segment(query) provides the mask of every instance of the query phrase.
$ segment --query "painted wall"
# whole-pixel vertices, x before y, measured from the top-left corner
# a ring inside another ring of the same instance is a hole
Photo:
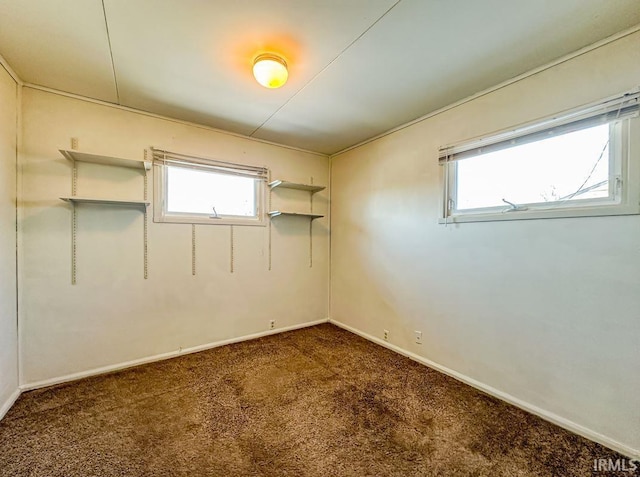
[[[18,388],[16,296],[16,146],[17,94],[17,84],[1,65],[0,68],[0,417],[2,417],[5,406],[10,404]]]
[[[279,329],[328,318],[328,217],[313,222],[313,265],[310,269],[309,220],[276,217],[271,226],[272,267],[269,271],[269,227],[235,226],[232,274],[230,227],[222,225],[196,225],[196,275],[192,275],[192,225],[153,223],[149,208],[148,255],[148,280],[143,277],[143,214],[140,210],[86,205],[77,207],[77,285],[71,285],[71,227],[72,207],[58,198],[70,195],[72,166],[57,150],[70,148],[70,137],[78,138],[78,150],[140,160],[148,146],[184,153],[270,167],[273,179],[329,184],[328,158],[197,127],[24,87],[23,100],[23,248],[21,330],[22,383],[27,386],[94,369],[267,331],[272,318]],[[140,171],[83,163],[78,163],[77,196],[143,199],[144,177]],[[274,209],[289,204],[294,210],[309,211],[309,194],[301,191],[274,191],[272,199]],[[314,211],[328,212],[329,189],[314,195]],[[150,198],[154,187],[151,175],[148,180]]]
[[[640,455],[640,345],[640,216],[632,216],[476,223],[445,226],[437,224],[442,172],[437,165],[437,148],[513,126],[635,88],[640,78],[640,34],[636,33],[485,95],[338,156],[332,158],[332,217],[331,318],[364,333],[381,339],[384,329],[390,330],[390,343],[515,399],[588,429],[589,435]],[[414,344],[414,329],[424,332],[424,344]],[[640,161],[640,150],[632,153]]]

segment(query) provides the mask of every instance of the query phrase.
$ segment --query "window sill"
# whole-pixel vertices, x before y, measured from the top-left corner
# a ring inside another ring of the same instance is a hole
[[[200,217],[190,216],[183,217],[177,216],[164,216],[162,217],[154,217],[154,223],[166,223],[189,224],[220,225],[256,226],[266,226],[267,221],[263,218],[225,218],[227,217],[219,218]]]
[[[515,220],[530,220],[585,217],[613,216],[628,215],[636,215],[640,214],[640,205],[605,205],[601,206],[597,206],[574,208],[559,208],[556,210],[543,210],[537,209],[503,212],[469,213],[462,213],[449,216],[447,219],[443,218],[438,219],[438,223],[443,224],[477,222],[506,221]]]

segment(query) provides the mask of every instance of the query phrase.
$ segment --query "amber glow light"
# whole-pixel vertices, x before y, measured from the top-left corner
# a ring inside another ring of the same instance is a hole
[[[286,62],[281,58],[277,56],[269,54],[264,54],[257,57],[254,62],[253,71],[254,76],[258,83],[267,88],[278,88],[284,85],[288,78],[288,72]]]

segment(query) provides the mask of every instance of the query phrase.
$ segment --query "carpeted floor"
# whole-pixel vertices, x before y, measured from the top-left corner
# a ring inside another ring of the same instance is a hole
[[[0,424],[0,475],[49,477],[166,476],[319,476],[610,476],[614,473],[592,472],[594,459],[618,459],[622,456],[336,327],[327,324],[229,346],[24,394]]]

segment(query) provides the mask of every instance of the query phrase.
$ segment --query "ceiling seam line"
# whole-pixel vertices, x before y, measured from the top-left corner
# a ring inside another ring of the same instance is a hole
[[[337,55],[317,73],[306,83],[288,99],[279,107],[264,121],[248,135],[251,137],[258,131],[268,122],[281,110],[303,91],[310,84],[336,61],[379,22],[399,4],[403,0],[398,0],[388,9],[349,44]]]
[[[107,37],[108,44],[113,74],[116,97],[117,104],[120,104],[120,100],[118,84],[113,54],[107,17],[105,4],[103,0],[101,0]]]

